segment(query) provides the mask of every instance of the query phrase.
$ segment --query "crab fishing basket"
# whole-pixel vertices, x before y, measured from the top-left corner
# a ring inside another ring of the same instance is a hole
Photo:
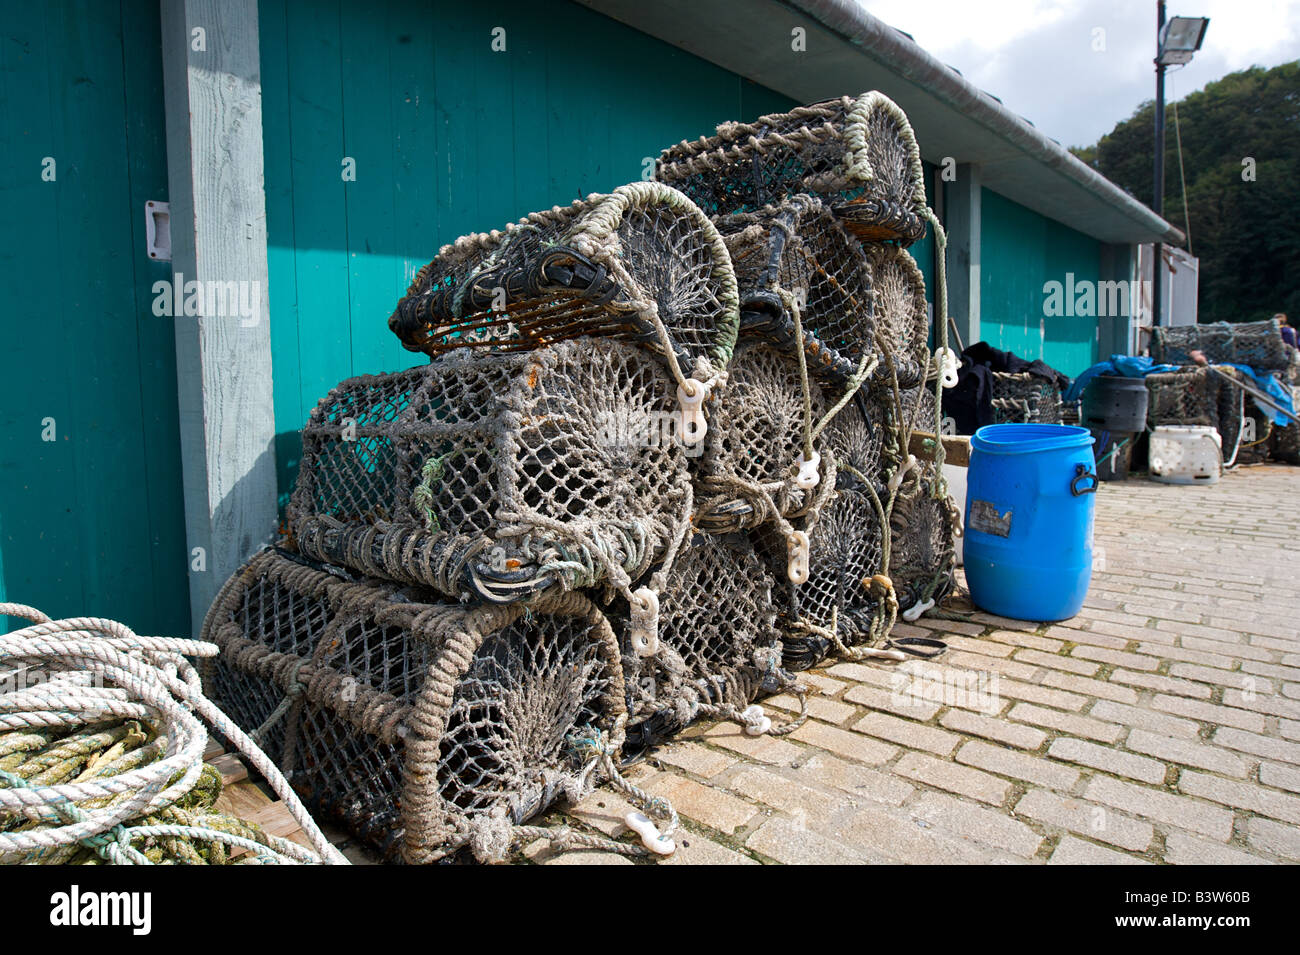
[[[1205,367],[1192,366],[1178,371],[1146,375],[1145,382],[1149,393],[1147,425],[1152,430],[1161,425],[1193,425],[1212,426],[1219,431],[1224,466],[1230,467],[1239,461],[1238,454],[1243,438],[1247,409],[1244,392],[1224,379],[1223,374],[1236,380],[1242,374],[1229,367],[1220,367],[1213,371]]]
[[[271,549],[259,553],[225,585],[204,622],[204,635],[223,651],[205,670],[205,685],[238,722],[273,744],[270,752],[306,802],[393,861],[431,863],[467,845],[481,862],[501,859],[520,834],[515,828],[556,801],[580,799],[599,782],[598,763],[578,740],[601,739],[617,753],[624,730],[627,705],[617,642],[606,618],[578,592],[536,600],[530,607],[441,603],[425,592],[380,581],[338,576]]]
[[[531,352],[501,354],[464,349],[402,373],[358,377],[342,382],[316,407],[303,431],[303,458],[287,517],[292,540],[306,556],[395,581],[428,585],[443,594],[505,603],[549,589],[567,590],[603,581],[617,585],[644,574],[687,531],[692,502],[687,456],[671,381],[662,365],[637,347],[613,340],[584,338]]]
[[[1149,430],[1161,425],[1205,425],[1217,427],[1219,423],[1218,407],[1219,397],[1218,379],[1206,368],[1193,366],[1176,371],[1146,375],[1145,382],[1149,396],[1147,422]]]
[[[715,220],[731,254],[739,286],[742,335],[761,337],[788,351],[803,346],[809,372],[817,377],[829,391],[840,391],[858,372],[865,358],[876,353],[871,266],[859,242],[849,234],[819,198],[801,195],[751,213],[740,213]]]
[[[884,492],[886,476],[884,472],[887,441],[891,452],[896,451],[897,445],[889,430],[894,418],[888,407],[880,401],[872,400],[873,391],[861,391],[854,396],[853,400],[837,413],[824,432],[824,442],[834,455],[837,468],[853,475],[860,481],[867,480],[879,494]]]
[[[806,514],[817,498],[815,486],[803,487],[798,481],[808,420],[819,420],[826,409],[822,391],[815,381],[808,381],[808,415],[805,411],[803,386],[796,359],[777,347],[756,339],[743,341],[730,367],[727,385],[712,401],[712,421],[705,437],[703,453],[695,461],[697,510],[695,525],[714,533],[748,529],[771,520],[796,518]],[[817,468],[818,484],[830,461]]]
[[[960,524],[960,517],[932,464],[923,464],[918,471],[919,481],[905,481],[893,503],[891,515],[889,574],[900,613],[917,615],[928,605],[937,604],[955,587],[955,535]]]
[[[663,584],[656,641],[648,646],[636,635],[634,614],[618,617],[628,698],[629,725],[626,747],[631,753],[665,739],[702,716],[737,718],[738,712],[760,696],[788,689],[794,681],[781,668],[781,645],[775,623],[771,578],[746,536],[700,533],[686,546],[669,571]]]
[[[912,128],[902,110],[885,95],[873,90],[856,98],[848,96],[761,117],[752,123],[729,122],[718,126],[715,136],[671,146],[659,156],[655,179],[681,189],[711,216],[756,210],[797,193],[821,194],[852,233],[870,241],[893,240],[909,245],[924,235],[926,225],[924,175],[919,149]]]
[[[1029,423],[1062,424],[1062,404],[1060,391],[1051,380],[1029,373],[1014,373],[992,372],[992,403],[994,423]]]
[[[1243,364],[1260,371],[1284,371],[1289,367],[1290,355],[1281,334],[1279,322],[1274,318],[1264,321],[1241,323],[1220,323],[1152,328],[1151,355],[1156,363],[1187,365],[1193,363],[1192,351],[1199,350],[1209,362],[1216,364]]]
[[[905,250],[892,245],[870,244],[865,247],[873,278],[875,309],[876,343],[882,355],[882,367],[876,378],[889,378],[891,365],[900,387],[911,387],[924,382],[930,366],[929,338],[930,330],[930,312],[925,296],[924,277],[910,254]]]
[[[611,336],[645,344],[666,360],[679,386],[691,378],[709,387],[728,364],[738,331],[737,287],[728,252],[712,222],[683,194],[659,182],[638,182],[558,208],[533,214],[503,230],[465,236],[442,248],[434,260],[421,268],[388,322],[406,348],[436,356],[465,345],[501,351],[527,350],[583,335]]]
[[[1270,456],[1275,460],[1295,465],[1300,465],[1300,424],[1293,421],[1284,426],[1274,426],[1271,433]],[[1300,408],[1300,401],[1295,406]]]
[[[756,546],[771,568],[785,665],[789,670],[803,670],[814,666],[836,650],[836,641],[847,647],[875,641],[880,634],[883,592],[872,587],[871,579],[881,572],[885,542],[877,502],[866,488],[858,485],[850,475],[840,474],[841,486],[810,533],[808,580],[793,585],[785,575],[786,541],[769,525],[755,533]]]

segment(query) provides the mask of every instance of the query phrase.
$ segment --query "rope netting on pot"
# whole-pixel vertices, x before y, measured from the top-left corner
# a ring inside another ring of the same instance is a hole
[[[1300,423],[1293,421],[1284,426],[1274,426],[1271,436],[1270,454],[1276,460],[1291,464],[1300,464]],[[1292,395],[1293,407],[1300,408],[1300,387],[1291,386],[1290,390]]]
[[[221,647],[221,658],[209,663],[204,677],[214,694],[259,738],[280,730],[278,763],[307,802],[394,861],[432,863],[466,847],[481,862],[501,861],[519,843],[543,837],[562,847],[595,847],[638,855],[649,850],[584,833],[525,824],[552,803],[578,801],[602,781],[610,781],[672,831],[677,819],[665,801],[650,798],[623,779],[614,762],[621,750],[628,716],[619,646],[607,619],[580,593],[567,593],[522,604],[463,606],[382,581],[344,578],[273,549],[258,555],[228,582],[204,621],[205,636]]]
[[[711,216],[753,211],[797,193],[821,194],[849,229],[866,240],[896,240],[908,245],[925,234],[925,196],[923,168],[915,135],[903,111],[885,95],[873,90],[855,98],[847,96],[761,117],[750,123],[729,122],[719,125],[714,136],[672,146],[661,153],[656,168],[656,179],[681,189]]]
[[[435,356],[466,345],[501,351],[528,350],[582,335],[614,336],[647,345],[665,361],[682,395],[683,407],[696,406],[725,373],[738,332],[737,288],[729,255],[714,225],[688,197],[660,182],[637,182],[620,187],[608,195],[595,195],[564,208],[534,213],[502,230],[465,236],[442,248],[435,259],[421,268],[388,323],[407,348]]]
[[[1145,382],[1149,395],[1147,422],[1151,430],[1160,425],[1178,424],[1218,426],[1218,403],[1219,393],[1218,380],[1207,368],[1193,366],[1176,371],[1146,375]]]
[[[992,405],[995,423],[1029,423],[1062,424],[1062,403],[1060,391],[1051,380],[1029,373],[992,372]]]
[[[1243,424],[1246,416],[1245,393],[1224,380],[1223,375],[1235,378],[1241,375],[1232,368],[1220,367],[1213,371],[1205,367],[1190,366],[1177,371],[1147,375],[1145,381],[1149,396],[1147,422],[1150,430],[1162,425],[1198,425],[1215,427],[1220,434],[1222,459],[1225,467],[1236,465],[1243,437]]]
[[[796,585],[785,576],[786,542],[768,526],[755,533],[756,546],[771,568],[775,584],[774,593],[786,667],[793,670],[809,669],[834,652],[851,657],[849,648],[883,641],[892,625],[889,603],[890,591],[878,577],[882,571],[887,535],[882,532],[882,507],[873,490],[850,480],[827,506],[809,536],[808,576],[804,582]]]
[[[1200,351],[1208,362],[1247,365],[1259,371],[1287,370],[1291,357],[1281,334],[1279,322],[1274,318],[1264,321],[1241,323],[1218,323],[1152,328],[1151,355],[1155,363],[1191,365],[1194,361],[1191,351]]]
[[[798,347],[797,339],[802,339],[807,369],[836,397],[859,376],[865,358],[876,353],[871,266],[858,241],[848,233],[821,200],[807,195],[799,195],[778,204],[716,220],[731,254],[740,293],[742,334],[763,338],[788,351]],[[795,298],[801,319],[799,330],[785,296]]]
[[[0,613],[33,622],[0,637],[0,826],[0,864],[223,864],[314,863],[347,864],[328,842],[270,759],[202,691],[192,658],[210,659],[218,650],[211,643],[189,639],[139,636],[119,622],[100,618],[53,620],[30,606],[0,602]],[[209,727],[229,740],[281,798],[310,843],[310,848],[283,839],[218,807],[222,776],[204,761]]]
[[[869,481],[878,493],[884,493],[886,479],[886,444],[896,461],[897,439],[891,432],[896,418],[892,408],[892,397],[885,399],[880,389],[862,391],[835,416],[824,432],[824,441],[833,454],[838,467],[861,480]],[[929,421],[921,410],[916,416],[924,427]]]
[[[665,368],[635,346],[607,339],[583,338],[527,353],[494,354],[462,349],[419,368],[395,374],[357,377],[341,383],[317,406],[303,432],[303,459],[288,513],[289,531],[304,555],[393,580],[427,585],[446,595],[507,602],[542,592],[607,583],[627,596],[629,583],[672,552],[689,528],[692,494],[682,420]]]
[[[900,615],[905,620],[915,620],[942,600],[955,587],[955,536],[960,523],[960,516],[948,495],[936,468],[926,462],[916,470],[915,480],[903,482],[891,508],[891,549],[889,571]]]
[[[805,515],[828,491],[829,460],[805,455],[808,436],[827,411],[822,391],[815,381],[802,379],[798,362],[788,352],[767,342],[745,339],[738,349],[729,372],[728,385],[711,401],[711,422],[700,456],[693,462],[698,506],[694,524],[715,534],[751,528],[770,521],[787,522]]]
[[[782,668],[780,636],[774,626],[773,581],[746,536],[699,533],[676,561],[664,582],[657,633],[651,637],[639,628],[636,612],[619,614],[615,623],[621,630],[629,715],[628,748],[635,751],[665,739],[702,716],[730,720],[744,725],[750,734],[786,735],[802,723],[802,717],[776,727],[753,702],[761,695],[793,690],[801,699],[805,693]]]
[[[925,294],[924,278],[911,255],[906,250],[887,244],[869,244],[864,247],[872,270],[875,298],[876,343],[883,355],[882,364],[892,366],[900,387],[905,388],[916,386],[924,381],[931,362],[928,339],[931,325]]]

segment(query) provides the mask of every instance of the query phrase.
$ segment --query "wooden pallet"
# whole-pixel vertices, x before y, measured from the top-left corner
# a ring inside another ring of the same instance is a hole
[[[219,742],[211,738],[203,758],[221,774],[223,790],[215,805],[215,809],[260,826],[269,834],[287,839],[310,849],[310,841],[283,801],[268,793],[263,785],[250,778],[249,770],[237,754],[226,754]],[[238,856],[247,850],[235,850],[231,856]]]

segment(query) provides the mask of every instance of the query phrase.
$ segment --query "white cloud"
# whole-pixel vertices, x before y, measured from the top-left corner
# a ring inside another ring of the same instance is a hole
[[[1089,144],[1154,96],[1155,4],[1130,0],[1000,0],[996,3],[956,0],[858,0],[872,15],[912,35],[918,44],[1052,136],[1069,145]],[[1169,15],[1209,16],[1211,20],[1204,47],[1190,65],[1168,73],[1167,99],[1181,98],[1225,74],[1254,65],[1269,67],[1300,57],[1300,0],[1177,0],[1169,5]],[[1105,30],[1105,50],[1094,50],[1096,28]]]

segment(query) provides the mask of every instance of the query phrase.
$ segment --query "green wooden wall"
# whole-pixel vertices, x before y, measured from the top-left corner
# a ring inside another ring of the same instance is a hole
[[[385,322],[415,271],[460,234],[497,228],[528,213],[642,178],[643,164],[670,143],[712,132],[719,122],[790,108],[793,101],[573,3],[496,0],[470,4],[428,0],[377,0],[364,4],[324,0],[260,0],[260,18],[272,349],[281,501],[291,490],[300,450],[298,432],[316,401],[344,376],[408,368],[424,357],[403,350]],[[493,29],[504,28],[506,51],[492,51]],[[356,181],[343,181],[343,159],[355,159]]]
[[[1101,244],[1095,239],[1038,214],[986,188],[981,194],[981,333],[987,342],[1027,359],[1040,359],[1073,377],[1097,360],[1097,318],[1081,316],[1045,316],[1043,284],[1049,281],[1067,282],[1067,273],[1073,273],[1075,282],[1098,282],[1101,270]]]
[[[3,0],[0,6],[0,200],[7,222],[0,234],[0,280],[7,294],[0,325],[6,355],[0,382],[0,597],[34,605],[55,616],[94,614],[117,618],[144,633],[186,633],[190,630],[179,454],[174,338],[171,320],[152,315],[152,282],[169,276],[167,266],[145,256],[145,200],[167,198],[158,0],[67,0],[58,4]],[[41,180],[44,157],[54,158],[55,181]],[[41,440],[48,419],[53,419],[55,441]]]
[[[710,132],[718,122],[789,108],[793,101],[572,3],[498,0],[469,4],[438,0],[260,0],[260,18],[273,362],[281,498],[291,490],[300,451],[299,430],[316,400],[350,374],[401,369],[424,359],[401,349],[385,321],[415,270],[458,234],[500,226],[529,212],[636,179],[664,145]],[[157,0],[67,0],[59,5],[0,0],[0,200],[12,223],[0,239],[0,276],[9,295],[2,319],[9,359],[0,382],[0,597],[36,604],[54,615],[102,613],[152,633],[189,631],[172,320],[152,316],[152,285],[171,270],[144,257],[144,202],[167,197]],[[1098,243],[986,191],[984,197],[983,322],[990,341],[1076,373],[1093,358],[1093,320],[1046,319],[1041,340],[1042,283],[1049,278],[1097,278]],[[933,293],[933,250],[929,238],[912,248]],[[41,181],[42,159],[57,162],[55,182]],[[504,29],[505,52],[491,49],[497,27]],[[355,163],[356,181],[342,178],[345,158]],[[56,441],[42,441],[46,419],[53,419]]]

